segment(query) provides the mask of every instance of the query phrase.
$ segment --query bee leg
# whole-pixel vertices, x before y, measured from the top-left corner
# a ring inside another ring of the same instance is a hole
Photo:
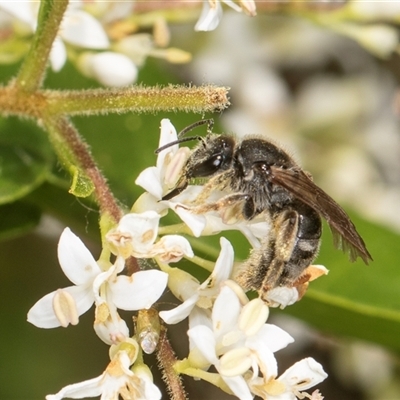
[[[253,249],[248,259],[238,273],[235,279],[245,290],[257,290],[262,299],[266,300],[266,293],[270,290],[278,286],[290,286],[293,274],[291,270],[292,266],[290,262],[295,247],[297,242],[297,237],[299,222],[299,216],[297,212],[292,210],[288,210],[279,213],[272,218],[272,227],[268,236],[264,238],[259,248]]]
[[[192,203],[192,205],[202,205],[209,198],[213,191],[218,190],[222,190],[226,188],[226,182],[230,173],[229,170],[225,172],[210,178],[204,186],[202,190],[195,200]]]
[[[205,203],[191,208],[191,212],[198,214],[203,214],[211,211],[215,211],[220,214],[221,218],[225,224],[233,224],[239,221],[243,221],[243,218],[250,219],[249,215],[253,216],[254,204],[251,196],[242,193],[238,193],[225,196],[219,200],[215,202],[211,203]],[[243,210],[246,210],[247,214],[243,214],[246,212]]]

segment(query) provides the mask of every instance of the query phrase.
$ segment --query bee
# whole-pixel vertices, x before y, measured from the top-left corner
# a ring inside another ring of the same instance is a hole
[[[232,207],[239,212],[241,218],[248,220],[263,216],[271,222],[271,231],[261,242],[261,247],[252,250],[248,259],[244,262],[235,279],[245,290],[257,290],[261,298],[267,301],[267,292],[278,287],[293,287],[302,283],[303,274],[317,256],[321,239],[322,229],[321,217],[325,219],[331,229],[336,247],[349,253],[350,260],[354,262],[358,256],[367,264],[372,258],[364,242],[346,212],[332,198],[313,182],[311,175],[303,170],[286,151],[273,142],[260,136],[247,136],[240,140],[230,135],[225,134],[217,135],[209,129],[206,137],[195,137],[180,139],[157,150],[158,152],[171,145],[179,142],[197,139],[199,143],[192,151],[175,186],[163,199],[168,200],[182,192],[194,178],[208,178],[201,192],[194,202],[194,212],[201,213],[213,210],[218,211],[227,207]],[[227,193],[224,197],[216,202],[206,202],[214,190],[221,190]],[[184,132],[203,123],[209,123],[209,120],[199,122],[185,129]]]

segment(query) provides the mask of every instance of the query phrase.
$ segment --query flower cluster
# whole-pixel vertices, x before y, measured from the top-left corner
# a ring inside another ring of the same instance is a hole
[[[185,63],[191,60],[191,56],[188,52],[172,47],[168,47],[170,34],[165,19],[156,17],[153,22],[153,33],[138,32],[138,24],[128,19],[134,12],[135,0],[119,1],[93,1],[75,0],[69,4],[64,16],[57,36],[53,44],[50,55],[50,63],[53,71],[60,71],[68,58],[86,76],[94,79],[106,86],[119,87],[131,84],[137,80],[138,70],[144,63],[147,57],[163,58],[172,63]],[[9,48],[14,48],[3,62],[11,62],[16,61],[22,56],[26,49],[24,43],[25,37],[33,33],[36,29],[40,2],[20,2],[0,1],[0,21],[2,36],[14,44]],[[222,17],[222,8],[219,0],[205,0],[200,18],[195,27],[199,31],[207,31],[215,29]],[[253,0],[241,0],[238,5],[232,1],[222,1],[240,13],[243,9],[248,15],[255,15],[255,5]]]
[[[161,322],[152,325],[145,317],[141,323],[137,322],[134,334],[130,333],[127,323],[120,316],[118,310],[138,311],[137,321],[144,315],[154,313],[161,318],[164,324],[174,324],[188,318],[189,322],[188,338],[190,351],[186,359],[175,362],[174,369],[180,373],[206,380],[243,400],[259,396],[265,399],[293,399],[307,397],[314,400],[323,399],[317,390],[311,395],[304,391],[324,380],[327,376],[320,364],[309,357],[295,364],[279,376],[277,363],[274,353],[293,342],[293,338],[277,326],[267,323],[269,308],[259,297],[250,301],[242,288],[232,280],[234,268],[234,249],[226,238],[220,237],[221,250],[215,265],[194,255],[190,241],[180,233],[199,236],[233,228],[241,230],[253,245],[259,245],[259,239],[268,229],[268,222],[226,224],[217,211],[198,215],[185,205],[199,194],[201,186],[189,185],[182,193],[170,200],[163,200],[163,196],[176,184],[190,151],[177,145],[164,146],[178,139],[176,130],[169,120],[165,119],[161,122],[160,152],[155,167],[146,168],[135,181],[147,191],[134,204],[131,212],[122,217],[116,226],[104,233],[103,249],[97,261],[80,239],[67,228],[62,233],[58,247],[58,257],[62,270],[74,285],[49,293],[37,302],[28,313],[28,321],[39,327],[50,328],[79,323],[79,317],[95,304],[94,331],[110,348],[110,363],[99,377],[65,387],[56,394],[47,396],[47,400],[57,400],[67,397],[80,398],[101,395],[103,399],[114,399],[119,395],[125,399],[161,399],[161,393],[153,383],[150,369],[144,364],[142,352],[151,353],[157,349]],[[210,275],[202,284],[190,273],[169,264],[179,262],[183,257],[211,271]],[[175,308],[158,312],[153,306],[163,293],[167,286],[182,303]],[[174,226],[160,226],[160,220],[172,209],[184,222]],[[293,300],[284,300],[289,294],[271,296],[272,305],[289,305]],[[142,259],[154,259],[159,268],[139,268]],[[212,365],[217,372],[207,372]]]
[[[169,34],[167,26],[164,20],[160,19],[154,22],[154,33],[138,33],[136,25],[126,19],[133,14],[135,0],[128,0],[119,2],[111,1],[92,1],[76,0],[70,3],[65,13],[57,36],[53,44],[50,55],[50,63],[53,71],[60,71],[68,58],[86,76],[94,79],[106,86],[120,87],[134,83],[138,75],[138,68],[142,66],[148,56],[164,58],[173,63],[183,63],[191,60],[190,54],[182,50],[174,48],[167,48],[169,40]],[[40,2],[14,2],[0,1],[0,19],[4,36],[10,36],[9,40],[17,41],[20,37],[22,42],[26,36],[33,33],[36,29],[38,13]],[[15,52],[13,56],[16,60],[24,54],[19,53],[24,46],[15,46]]]

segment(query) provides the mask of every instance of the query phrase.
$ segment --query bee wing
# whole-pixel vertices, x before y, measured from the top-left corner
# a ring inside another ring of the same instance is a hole
[[[304,171],[297,169],[284,169],[277,167],[271,166],[271,172],[270,181],[286,189],[301,201],[308,205],[323,216],[326,220],[332,232],[335,246],[349,253],[350,260],[354,262],[358,255],[367,264],[372,258],[366,247],[364,242],[346,212],[326,193],[314,183]]]

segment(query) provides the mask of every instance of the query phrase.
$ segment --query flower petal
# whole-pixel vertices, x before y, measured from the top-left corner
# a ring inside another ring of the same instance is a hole
[[[170,202],[170,206],[186,225],[190,228],[192,232],[195,237],[199,237],[206,225],[206,219],[204,215],[197,215],[193,214],[183,206],[177,203]]]
[[[223,286],[217,298],[216,298],[212,312],[213,328],[218,342],[220,337],[229,332],[232,332],[238,329],[238,319],[240,314],[241,308],[240,300],[236,294],[231,288],[227,286]]]
[[[312,358],[306,358],[296,363],[284,372],[278,379],[280,381],[284,383],[288,386],[297,390],[297,391],[306,390],[316,385],[326,379],[328,375],[324,371],[322,366]]]
[[[195,26],[195,31],[211,31],[215,29],[218,25],[222,17],[223,11],[221,6],[219,0],[213,2],[213,7],[208,0],[203,0],[203,6],[201,14]]]
[[[253,400],[253,395],[252,395],[246,382],[242,376],[230,377],[226,377],[222,376],[222,378],[236,396],[241,400]]]
[[[19,20],[27,24],[31,28],[32,32],[36,29],[37,22],[37,16],[39,5],[38,3],[30,2],[21,2],[5,1],[1,1],[0,8]]]
[[[178,306],[170,310],[166,311],[161,311],[159,314],[162,319],[168,324],[175,324],[183,320],[189,316],[195,305],[199,297],[198,293],[196,293]]]
[[[131,236],[132,247],[137,256],[144,255],[150,251],[157,236],[160,217],[161,216],[154,211],[147,211],[140,214],[130,213],[122,217],[115,231],[121,232],[122,234],[127,233]]]
[[[53,43],[52,48],[50,54],[50,60],[51,66],[53,71],[57,72],[61,70],[61,69],[64,65],[67,59],[67,54],[65,46],[61,39],[58,37],[56,37]]]
[[[53,298],[57,291],[54,291],[41,298],[35,304],[29,311],[27,321],[40,328],[53,328],[61,326],[60,322],[54,313],[53,304]],[[81,286],[72,286],[62,289],[63,290],[69,292],[73,298],[74,298],[78,315],[82,315],[84,313],[90,308],[94,301],[94,297],[89,287]]]
[[[130,277],[121,275],[117,277],[115,282],[110,283],[110,290],[112,293],[112,300],[117,307],[124,310],[132,310],[147,309],[151,307],[153,303],[159,299],[167,285],[168,278],[168,274],[157,270],[150,270],[146,271],[140,271],[135,273]]]
[[[160,180],[160,172],[158,168],[153,166],[154,167],[149,167],[142,171],[139,175],[135,181],[136,185],[140,186],[155,197],[156,199],[160,200],[163,194],[162,191],[163,191],[162,186]]]
[[[98,265],[90,252],[79,238],[74,234],[73,234],[69,228],[65,228],[60,237],[58,245],[58,257],[61,268],[70,281],[76,285],[89,284],[101,271]]]
[[[129,337],[129,329],[125,321],[121,318],[116,310],[115,305],[108,304],[109,316],[105,322],[99,322],[95,321],[94,325],[94,329],[99,338],[104,342],[109,345],[120,343],[128,337]]]
[[[232,271],[234,259],[234,252],[233,247],[229,241],[226,238],[222,237],[220,239],[221,250],[217,260],[213,271],[211,275],[214,282],[212,283],[216,286],[220,286],[219,285],[230,277]]]
[[[286,307],[295,303],[299,298],[299,294],[297,289],[293,287],[289,288],[290,287],[278,287],[269,291],[266,296],[265,300],[267,300],[270,307],[279,307],[282,309]]]
[[[278,367],[276,359],[273,353],[269,348],[268,343],[264,342],[260,340],[257,341],[252,338],[248,338],[245,343],[248,348],[253,350],[257,355],[258,364],[260,369],[263,374],[264,380],[268,381],[271,378],[275,378],[278,373]]]
[[[275,352],[286,347],[290,343],[294,342],[294,340],[287,332],[280,328],[275,325],[269,324],[265,324],[258,332],[257,334],[247,339],[246,343],[252,343],[252,348],[257,347],[257,342],[262,342],[266,344],[271,352]]]
[[[99,375],[101,376],[95,378],[78,383],[74,384],[68,385],[63,388],[56,394],[46,396],[46,400],[59,400],[63,398],[78,398],[95,397],[101,395],[103,390],[101,384],[103,379],[103,375]]]
[[[175,128],[172,124],[169,119],[165,118],[161,120],[161,124],[159,144],[159,148],[160,148],[178,139],[177,133]],[[179,144],[176,144],[171,146],[166,149],[159,152],[157,159],[156,168],[160,169],[164,167],[167,156],[169,157],[177,152],[179,148]]]
[[[122,87],[130,85],[136,81],[138,74],[138,70],[134,63],[126,56],[122,54],[113,52],[103,52],[86,56],[83,62],[87,62],[85,68],[89,76],[97,80],[105,86],[114,87]]]
[[[193,328],[189,329],[187,333],[192,343],[200,352],[206,359],[210,364],[218,364],[219,362],[215,352],[215,347],[216,345],[214,335],[211,329],[207,327],[202,325],[198,325]]]
[[[92,49],[105,49],[109,47],[109,42],[108,37],[101,24],[97,19],[85,11],[79,10],[67,10],[61,25],[60,32],[61,37],[67,42],[80,47]]]

